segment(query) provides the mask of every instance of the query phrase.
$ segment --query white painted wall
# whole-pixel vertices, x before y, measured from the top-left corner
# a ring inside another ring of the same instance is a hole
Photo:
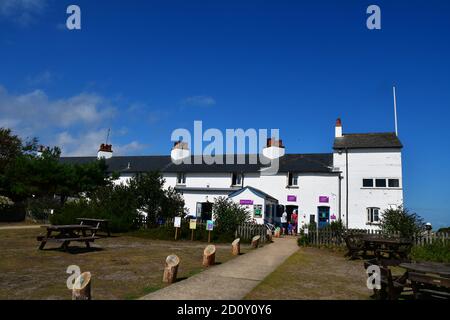
[[[379,207],[382,211],[387,209],[393,205],[397,206],[403,204],[402,171],[401,149],[359,149],[348,151],[348,179],[349,189],[348,224],[349,228],[355,228],[374,229],[379,228],[375,225],[371,225],[367,223],[367,207]],[[342,172],[343,177],[342,184],[342,209],[343,219],[345,219],[346,207],[346,156],[345,152],[339,153],[335,152],[333,157],[334,161],[334,166],[339,168]],[[395,178],[400,180],[400,188],[362,188],[362,182],[363,178]]]

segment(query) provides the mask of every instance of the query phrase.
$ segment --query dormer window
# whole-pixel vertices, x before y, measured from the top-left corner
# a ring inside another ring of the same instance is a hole
[[[288,187],[297,187],[298,185],[298,176],[294,174],[291,172],[289,172],[288,175]]]
[[[180,185],[185,185],[186,183],[186,178],[185,173],[178,173],[177,176],[177,184]]]
[[[242,185],[242,174],[240,173],[233,173],[232,176],[232,186],[238,186]]]

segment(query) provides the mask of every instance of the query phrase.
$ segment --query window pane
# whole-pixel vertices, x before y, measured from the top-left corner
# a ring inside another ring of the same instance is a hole
[[[386,187],[386,179],[376,179],[376,187]]]
[[[399,186],[399,179],[390,179],[388,180],[389,186],[389,187],[394,188],[398,188]]]
[[[297,176],[293,176],[293,185],[296,185],[294,186],[298,185],[298,177]]]
[[[363,187],[373,187],[373,179],[363,179]]]
[[[293,177],[292,173],[288,173],[288,185],[291,186],[293,182],[292,179],[293,181]]]
[[[234,172],[232,175],[232,185],[236,185],[237,184],[237,180],[236,182],[237,178],[237,176]]]
[[[378,222],[379,220],[379,210],[378,208],[374,208],[373,211],[373,222]]]

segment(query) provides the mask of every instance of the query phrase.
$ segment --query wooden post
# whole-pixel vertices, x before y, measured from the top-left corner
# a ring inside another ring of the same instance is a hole
[[[194,229],[191,229],[191,241],[195,240],[194,239]]]
[[[258,234],[256,237],[255,235],[252,239],[252,240],[251,244],[253,248],[257,248],[259,245],[260,240],[260,236]]]
[[[75,281],[75,283],[72,289],[72,300],[91,300],[91,273],[89,272],[83,272]]]
[[[211,237],[211,232],[209,229],[208,234],[208,243],[212,242],[210,241]]]
[[[211,266],[215,264],[215,259],[216,247],[213,245],[209,245],[205,248],[203,258],[203,266],[207,267]]]
[[[235,239],[232,243],[232,254],[235,255],[239,255],[240,253],[240,238]]]
[[[180,261],[179,257],[175,255],[170,255],[166,258],[163,278],[163,282],[169,283],[170,284],[175,282],[177,278],[177,274],[178,268]]]
[[[177,240],[178,230],[178,228],[175,228],[175,240]]]

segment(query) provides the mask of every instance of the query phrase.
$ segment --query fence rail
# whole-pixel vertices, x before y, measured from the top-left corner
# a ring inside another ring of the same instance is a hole
[[[309,232],[306,236],[308,243],[312,245],[323,246],[345,246],[345,242],[343,238],[343,234],[339,232],[328,230],[315,230]],[[413,244],[418,246],[422,246],[433,243],[438,242],[444,242],[442,243],[450,242],[450,233],[425,233],[419,236],[413,238]],[[350,232],[354,234],[369,234],[380,235],[383,233],[379,230],[351,229]],[[383,235],[387,237],[399,238],[401,234],[397,233],[392,233]]]

